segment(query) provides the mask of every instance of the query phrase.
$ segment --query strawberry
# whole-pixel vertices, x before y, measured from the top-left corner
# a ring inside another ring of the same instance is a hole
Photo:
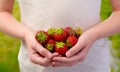
[[[69,36],[66,41],[66,44],[69,48],[70,47],[74,46],[77,42],[78,38],[77,40],[77,37],[73,36]]]
[[[52,39],[55,31],[55,28],[49,28],[47,31],[48,34],[51,39]]]
[[[57,28],[59,29],[56,29],[54,35],[53,36],[54,40],[60,42],[61,41],[65,41],[67,36],[66,32],[61,28]]]
[[[70,36],[75,35],[75,32],[72,27],[65,27],[64,30],[67,34],[67,36]]]
[[[61,55],[65,55],[66,51],[67,53],[68,48],[66,44],[62,42],[56,42],[55,47],[55,52],[57,52]]]
[[[35,36],[36,40],[41,44],[43,45],[46,44],[49,39],[49,37],[47,33],[48,32],[42,31],[38,31]]]
[[[81,36],[83,31],[82,30],[80,27],[76,27],[75,29],[75,33],[76,37],[77,37]]]
[[[50,38],[48,42],[45,46],[45,48],[49,50],[51,52],[53,52],[55,44],[55,41],[51,39]]]

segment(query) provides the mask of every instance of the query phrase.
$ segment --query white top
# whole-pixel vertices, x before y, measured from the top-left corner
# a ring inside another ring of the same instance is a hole
[[[99,21],[100,23],[100,12],[101,0],[19,0],[19,2],[21,13],[21,22],[34,30],[46,30],[51,27],[63,27],[70,26],[75,27],[79,26],[84,30],[85,30],[98,23]],[[26,46],[24,42],[22,42],[18,58],[21,72],[74,72],[110,72],[109,59],[109,48],[106,42],[107,42],[106,39],[102,38],[104,39],[97,40],[90,49],[86,58],[84,61],[77,64],[73,66],[69,67],[51,68],[53,67],[43,67],[39,65],[34,64],[30,62],[28,56],[28,52],[26,48]]]

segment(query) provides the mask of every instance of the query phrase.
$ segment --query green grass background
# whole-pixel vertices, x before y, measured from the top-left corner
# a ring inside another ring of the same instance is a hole
[[[17,57],[20,45],[20,41],[17,39],[9,36],[1,32],[0,33],[0,72],[19,72],[19,67]],[[111,52],[114,58],[114,64],[116,65],[111,65],[112,69],[111,71],[114,72],[120,72],[120,34],[115,34],[117,35],[114,35],[108,38],[112,41],[112,45]],[[101,15],[101,19],[103,20],[109,17],[111,13],[112,9],[111,11],[111,8],[109,0],[102,0]],[[13,15],[16,19],[20,21],[20,14],[18,5],[17,1],[15,1],[13,13]]]

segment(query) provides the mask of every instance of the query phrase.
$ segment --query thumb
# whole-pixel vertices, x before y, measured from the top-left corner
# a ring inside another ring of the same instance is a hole
[[[35,50],[40,54],[43,56],[44,56],[50,59],[52,58],[52,53],[39,44],[40,45],[36,45]]]
[[[70,57],[78,53],[83,47],[82,43],[78,42],[77,41],[76,45],[71,48],[66,52],[66,56],[69,57]]]

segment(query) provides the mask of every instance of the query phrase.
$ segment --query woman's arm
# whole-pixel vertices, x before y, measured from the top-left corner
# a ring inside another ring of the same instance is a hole
[[[12,36],[19,38],[23,40],[24,40],[25,36],[29,33],[30,33],[30,30],[28,28],[21,24],[15,19],[14,18],[12,15],[12,11],[14,2],[14,0],[0,0],[0,31],[1,31]]]
[[[88,36],[92,35],[92,37],[90,38],[92,42],[92,38],[94,42],[96,40],[98,39],[112,35],[120,32],[120,0],[111,0],[111,4],[113,9],[113,11],[110,17],[104,21],[87,30],[83,35],[86,35],[84,36],[88,35]],[[76,47],[71,49],[66,53],[68,57],[69,57],[75,54],[76,52],[77,54],[77,51],[81,50],[76,48],[78,47]]]
[[[35,34],[32,30],[28,28],[24,25],[19,22],[15,19],[14,18],[11,13],[12,13],[13,6],[14,2],[14,0],[0,0],[0,31],[1,31],[7,34],[18,38],[24,41],[25,41],[25,43],[27,47],[29,53],[29,57],[32,62],[43,66],[49,66],[51,64],[51,60],[52,56],[55,56],[59,54],[53,54],[46,49],[41,46],[35,39]],[[45,57],[41,57],[40,54],[43,56]]]
[[[104,21],[97,25],[88,30],[88,32],[92,33],[93,35],[94,36],[98,39],[112,35],[120,32],[120,0],[111,0],[111,3],[113,11],[110,17]]]

